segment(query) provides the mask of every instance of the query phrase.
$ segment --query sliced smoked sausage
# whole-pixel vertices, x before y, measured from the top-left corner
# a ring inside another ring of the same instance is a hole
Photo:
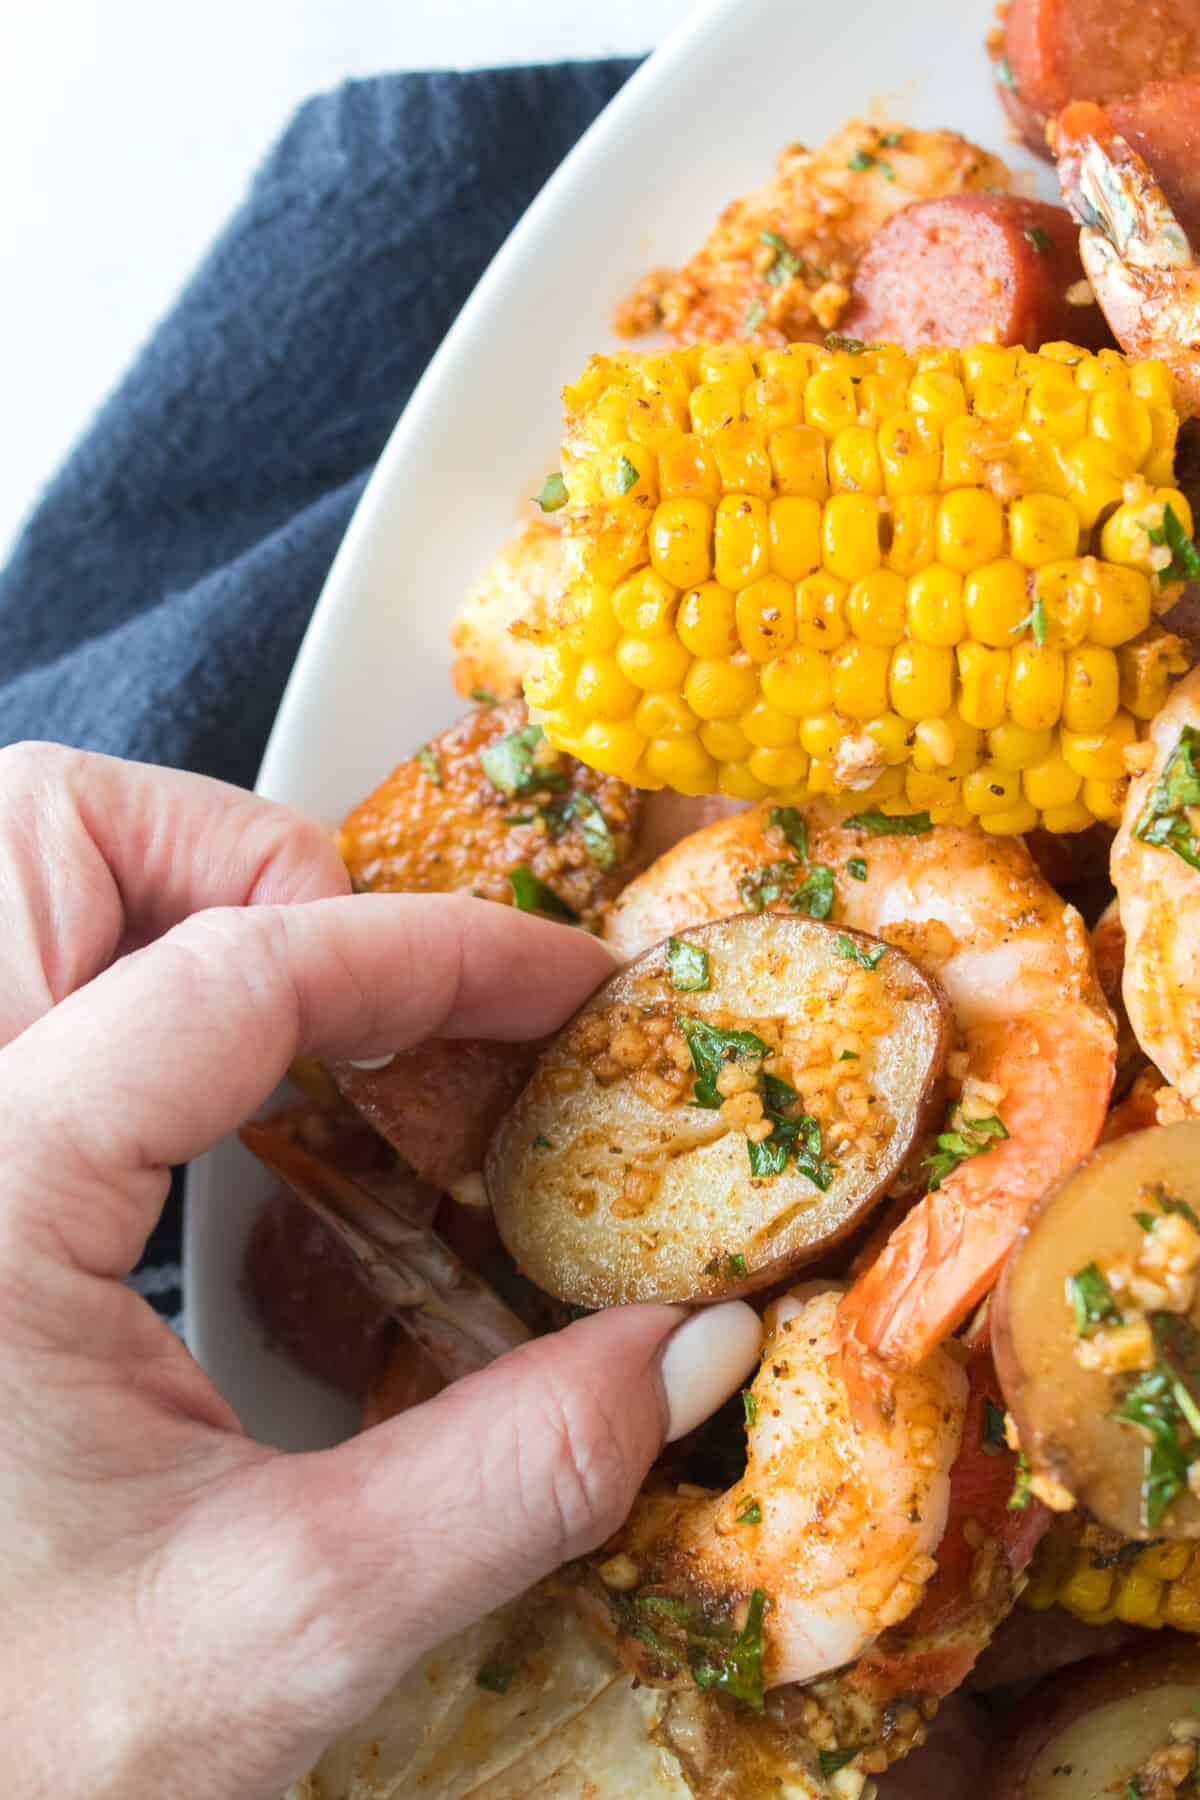
[[[926,343],[960,347],[985,340],[1036,349],[1043,343],[1068,340],[1093,349],[1111,341],[1103,316],[1085,286],[1078,251],[1078,230],[1065,209],[1011,195],[958,195],[917,203],[900,212],[875,235],[859,265],[840,330],[857,338],[898,343],[909,350]]]
[[[995,66],[1000,96],[1026,142],[1038,153],[1047,155],[1046,126],[1070,101],[1088,99],[1107,105],[1122,96],[1136,92],[1146,84],[1200,73],[1200,0],[1010,0]]]

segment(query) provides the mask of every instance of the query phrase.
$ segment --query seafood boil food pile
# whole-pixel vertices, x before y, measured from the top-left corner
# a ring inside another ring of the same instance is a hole
[[[399,764],[342,823],[336,840],[359,891],[465,892],[603,936],[618,971],[548,1043],[430,1043],[377,1065],[298,1066],[299,1099],[243,1136],[282,1183],[250,1242],[245,1280],[275,1345],[362,1402],[366,1425],[421,1401],[529,1336],[614,1304],[746,1299],[762,1314],[762,1357],[741,1395],[665,1454],[615,1537],[421,1666],[361,1731],[330,1751],[296,1795],[901,1796],[1148,1800],[1200,1793],[1200,688],[1195,527],[1200,399],[1200,6],[1193,0],[1013,0],[988,44],[1002,103],[1028,143],[1057,166],[1062,207],[1016,194],[1004,163],[952,132],[854,121],[817,151],[791,146],[764,187],[733,202],[684,268],[655,270],[619,305],[618,332],[655,341],[596,356],[566,390],[563,447],[529,521],[462,606],[451,637],[465,716]]]

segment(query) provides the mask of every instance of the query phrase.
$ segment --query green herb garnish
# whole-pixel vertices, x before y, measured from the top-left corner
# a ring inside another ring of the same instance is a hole
[[[859,1747],[829,1750],[824,1748],[818,1752],[818,1762],[821,1774],[826,1780],[836,1774],[853,1760],[859,1752]]]
[[[1013,1487],[1007,1502],[1007,1511],[1023,1511],[1029,1506],[1032,1496],[1032,1473],[1027,1456],[1022,1450],[1018,1455]]]
[[[617,860],[615,847],[605,815],[599,805],[590,795],[581,792],[574,795],[566,810],[566,821],[575,820],[589,857],[595,867],[603,873],[611,872]]]
[[[995,74],[998,83],[1013,92],[1016,88],[1016,81],[1007,58],[1002,56],[995,61]]]
[[[1139,1211],[1133,1215],[1136,1222],[1143,1231],[1149,1231],[1153,1229],[1156,1222],[1156,1216],[1147,1212]]]
[[[636,484],[639,479],[640,472],[626,454],[622,453],[617,460],[614,484],[617,493],[622,496],[628,493]]]
[[[1047,255],[1053,251],[1053,241],[1044,229],[1036,225],[1025,228],[1023,234],[1026,239],[1034,248],[1039,255]]]
[[[1156,572],[1160,588],[1168,586],[1175,582],[1192,581],[1200,578],[1200,554],[1171,505],[1167,504],[1164,509],[1162,526],[1149,528],[1147,534],[1151,543],[1157,546],[1166,546],[1172,551],[1172,560],[1166,567]]]
[[[747,1428],[752,1428],[756,1425],[758,1416],[758,1406],[756,1397],[751,1390],[742,1390],[741,1395],[744,1413],[744,1421]]]
[[[761,243],[775,250],[775,258],[766,272],[766,279],[769,285],[776,287],[781,286],[800,272],[801,262],[782,237],[773,231],[765,230],[759,233]]]
[[[828,333],[824,340],[824,348],[828,351],[835,352],[840,351],[853,356],[864,354],[867,346],[863,340],[837,333]]]
[[[718,1111],[724,1102],[715,1083],[723,1068],[730,1063],[751,1060],[760,1062],[771,1054],[770,1046],[751,1032],[722,1030],[703,1020],[676,1014],[676,1024],[685,1040],[697,1079],[693,1089],[695,1106]]]
[[[715,1658],[692,1666],[694,1679],[701,1689],[716,1689],[744,1702],[757,1712],[763,1712],[762,1653],[762,1629],[766,1598],[764,1591],[757,1588],[752,1591],[745,1625],[732,1644]]]
[[[916,836],[932,831],[932,820],[927,810],[901,815],[888,815],[874,810],[848,816],[844,821],[845,827],[865,830],[873,835]]]
[[[833,869],[823,864],[813,864],[805,880],[791,895],[789,901],[790,910],[803,913],[815,920],[827,920],[832,915],[835,893],[835,878]]]
[[[1133,828],[1133,835],[1150,845],[1172,851],[1193,868],[1200,869],[1200,855],[1187,812],[1188,808],[1200,805],[1200,729],[1185,725],[1148,797],[1146,805]]]
[[[833,944],[834,951],[841,957],[855,962],[865,969],[874,971],[888,948],[887,944],[879,944],[866,948],[847,935],[839,933],[834,937]]]
[[[765,907],[779,899],[791,878],[799,873],[799,865],[792,861],[782,860],[761,867],[751,875],[741,878],[737,883],[737,893],[747,911],[754,914],[763,912]]]
[[[534,498],[543,513],[553,513],[560,509],[567,503],[569,496],[564,478],[560,472],[556,471],[546,477],[541,492]]]
[[[544,738],[543,728],[537,724],[530,724],[491,742],[480,752],[480,764],[492,785],[510,799],[544,790],[556,790],[566,787],[566,777],[559,769],[539,762],[536,753]]]
[[[752,1175],[758,1178],[782,1174],[792,1159],[797,1170],[822,1191],[827,1191],[833,1180],[834,1166],[823,1157],[820,1121],[805,1113],[790,1115],[786,1109],[797,1102],[799,1096],[785,1083],[777,1083],[775,1087],[785,1090],[790,1098],[783,1100],[768,1085],[774,1078],[764,1077],[764,1112],[772,1122],[772,1135],[760,1142],[747,1141],[748,1156]]]
[[[1067,1294],[1073,1311],[1077,1336],[1089,1337],[1099,1325],[1112,1321],[1119,1321],[1121,1316],[1106,1278],[1095,1262],[1090,1262],[1067,1279]]]
[[[1142,1491],[1143,1523],[1153,1530],[1173,1501],[1187,1485],[1189,1459],[1180,1442],[1179,1430],[1186,1422],[1176,1402],[1171,1378],[1159,1367],[1141,1374],[1124,1390],[1120,1405],[1108,1416],[1115,1421],[1133,1424],[1146,1433],[1149,1439]]]
[[[861,148],[856,150],[847,163],[847,168],[856,172],[865,172],[874,166],[876,158],[869,152]]]
[[[880,135],[878,142],[881,147],[897,147],[901,145],[903,140],[903,133],[896,131],[890,131]]]
[[[471,700],[479,704],[493,706],[499,704],[499,697],[492,691],[482,687],[473,687],[470,691],[469,696]]]
[[[532,1141],[532,1148],[539,1150],[549,1150],[553,1148],[551,1141],[543,1134],[539,1132]]]
[[[753,332],[762,324],[766,316],[766,310],[762,302],[755,302],[748,310],[743,319],[743,329],[748,332]]]
[[[672,987],[681,992],[709,991],[711,986],[709,953],[701,947],[671,936],[668,941],[666,964],[668,978]]]
[[[1042,596],[1036,594],[1029,611],[1018,623],[1014,630],[1019,631],[1029,628],[1036,643],[1040,646],[1045,645],[1048,628],[1048,618],[1046,605]]]
[[[802,862],[808,861],[809,849],[807,823],[798,808],[786,806],[771,806],[768,817],[769,825],[779,830]]]
[[[847,871],[852,878],[860,882],[868,880],[868,866],[864,858],[858,857],[851,857],[846,864]]]
[[[960,1126],[937,1136],[935,1152],[926,1160],[929,1173],[929,1191],[935,1191],[941,1184],[963,1161],[990,1151],[994,1141],[1006,1140],[1009,1134],[997,1114],[961,1122]]]
[[[414,760],[433,784],[440,788],[443,784],[443,777],[440,763],[437,754],[428,746],[424,746],[416,754]]]
[[[843,1051],[839,1054],[838,1061],[860,1060],[859,1054],[848,1049]]]
[[[889,182],[895,182],[897,178],[896,173],[890,162],[882,158],[876,158],[877,166],[881,175]]]
[[[565,900],[539,879],[526,866],[519,866],[508,873],[515,906],[521,911],[536,913],[571,924],[579,923],[579,915]]]
[[[1003,1453],[1007,1448],[1004,1410],[985,1394],[983,1404],[983,1411],[981,1431],[981,1445],[985,1454],[994,1455]]]
[[[730,1253],[723,1258],[722,1271],[727,1279],[732,1280],[743,1278],[746,1273],[746,1262],[743,1253]]]
[[[760,1503],[756,1499],[752,1499],[747,1504],[742,1512],[737,1515],[735,1520],[736,1524],[757,1525],[762,1522],[762,1511]]]

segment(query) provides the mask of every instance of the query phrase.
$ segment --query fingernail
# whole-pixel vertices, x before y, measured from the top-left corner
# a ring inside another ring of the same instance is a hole
[[[732,1301],[697,1311],[680,1326],[667,1342],[660,1369],[668,1410],[667,1442],[674,1442],[705,1420],[744,1383],[757,1365],[763,1339],[763,1325],[757,1313],[743,1301]]]
[[[358,1059],[347,1059],[349,1066],[359,1070],[368,1072],[380,1070],[388,1066],[394,1061],[396,1053],[389,1053],[384,1055],[375,1057]]]

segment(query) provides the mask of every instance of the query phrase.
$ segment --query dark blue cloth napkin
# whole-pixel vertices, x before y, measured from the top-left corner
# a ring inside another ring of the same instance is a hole
[[[242,206],[39,503],[0,578],[0,743],[32,736],[183,767],[251,785],[286,678],[330,562],[372,466],[423,369],[495,250],[567,150],[636,65],[615,61],[478,72],[397,75],[348,84],[303,106],[259,171]],[[135,1280],[163,1312],[178,1311],[179,1205],[174,1197]]]

